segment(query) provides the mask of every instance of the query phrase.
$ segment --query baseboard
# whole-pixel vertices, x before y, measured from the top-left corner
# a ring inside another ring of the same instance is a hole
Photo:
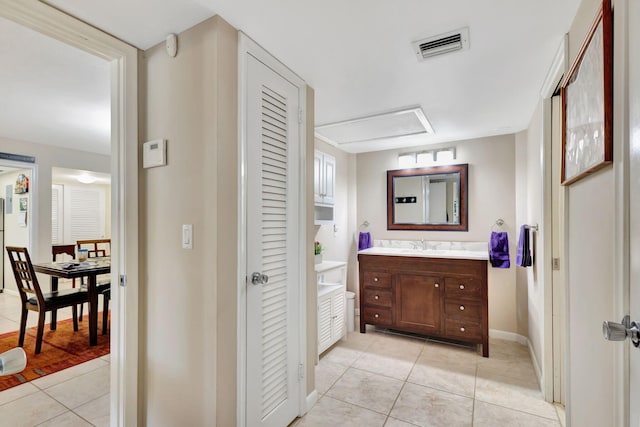
[[[6,288],[1,291],[9,295],[19,297],[19,294],[17,290],[9,289]]]
[[[490,329],[489,332],[489,336],[493,338],[516,342],[527,347],[529,351],[532,363],[541,391],[543,390],[543,380],[541,368],[534,351],[533,346],[530,340],[526,337],[522,335],[511,332],[504,331],[500,330]]]
[[[529,346],[529,341],[527,337],[512,332],[502,331],[503,330],[489,329],[489,336],[492,338],[500,339],[508,341],[516,342],[522,345]]]
[[[318,394],[316,390],[314,389],[306,398],[306,412],[310,411],[311,409],[316,403],[318,399]]]
[[[534,349],[531,341],[527,339],[531,359],[534,369],[541,391],[544,397],[544,384],[541,367],[536,357]]]

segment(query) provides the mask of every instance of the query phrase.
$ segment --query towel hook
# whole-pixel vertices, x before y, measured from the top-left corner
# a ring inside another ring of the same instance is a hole
[[[536,232],[540,231],[539,230],[539,225],[537,224],[533,224],[535,225],[525,225],[525,227]]]
[[[361,227],[365,227],[365,228],[369,227],[370,223],[366,220],[361,224]]]
[[[504,220],[500,218],[498,218],[492,226],[491,229],[492,233],[494,231],[499,231],[502,227],[504,224]]]

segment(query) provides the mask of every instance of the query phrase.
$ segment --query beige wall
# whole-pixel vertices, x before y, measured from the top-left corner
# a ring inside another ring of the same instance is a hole
[[[142,140],[164,138],[168,140],[167,166],[141,170],[141,216],[142,278],[140,315],[143,341],[141,345],[142,419],[146,425],[162,426],[185,425],[236,426],[237,368],[237,303],[238,157],[237,120],[238,68],[237,31],[217,15],[180,34],[178,55],[173,59],[166,54],[163,43],[144,52],[141,70],[142,116],[141,120]],[[313,268],[307,271],[308,298],[307,303],[307,379],[308,393],[314,390],[314,365],[316,354],[316,304]],[[313,89],[307,89],[307,145],[309,184],[313,183]],[[194,224],[194,250],[181,249],[181,224]],[[307,233],[310,249],[313,241],[313,192],[311,187],[308,209]],[[313,267],[311,248],[306,262]]]
[[[567,420],[570,425],[579,426],[614,425],[614,413],[618,402],[614,402],[615,390],[613,384],[616,343],[607,342],[601,338],[601,326],[603,320],[619,321],[622,314],[615,312],[616,287],[614,270],[616,245],[615,238],[615,168],[606,168],[575,183],[568,187],[568,313],[567,401]],[[569,32],[569,64],[573,62],[601,4],[599,0],[583,0]],[[614,86],[624,91],[624,53],[618,49],[614,56]],[[626,94],[617,91],[614,95],[614,121],[618,121],[628,108],[623,102]],[[621,149],[620,136],[613,135],[615,140],[614,155],[617,169],[624,154]],[[626,22],[620,15],[613,20],[619,36],[626,37],[625,33],[617,30]],[[597,370],[597,376],[588,374]],[[624,43],[621,38],[616,43]]]
[[[141,170],[141,211],[145,221],[141,222],[141,244],[142,250],[141,316],[145,339],[141,346],[144,395],[142,404],[145,424],[157,426],[186,425],[235,425],[236,374],[237,188],[237,31],[218,17],[214,17],[180,34],[178,55],[174,58],[168,56],[162,43],[146,51],[143,57],[141,87],[144,114],[141,122],[142,140],[166,138],[168,166]],[[181,224],[193,224],[193,251],[181,248]]]
[[[516,220],[518,225],[524,224],[539,225],[539,232],[531,232],[532,246],[533,266],[529,268],[517,268],[516,298],[519,311],[517,315],[520,328],[519,333],[528,337],[532,345],[535,358],[534,363],[538,369],[543,369],[544,341],[544,320],[545,300],[543,270],[545,257],[542,238],[543,228],[543,221],[544,181],[541,161],[543,146],[542,102],[539,102],[532,118],[528,129],[516,135],[517,182],[516,191]],[[522,303],[526,303],[527,310],[522,311]]]
[[[370,230],[374,239],[404,239],[454,241],[488,241],[492,227],[498,218],[502,218],[505,222],[503,229],[509,233],[512,267],[508,269],[496,269],[489,267],[489,329],[515,333],[519,332],[516,313],[527,309],[516,305],[523,302],[516,300],[516,282],[515,253],[517,238],[515,215],[515,135],[504,135],[450,143],[441,147],[456,147],[456,163],[469,163],[468,189],[469,230],[465,232],[413,231],[386,230],[386,170],[399,169],[397,158],[400,150],[394,150],[357,154],[357,224],[362,224],[366,219],[370,224]],[[432,148],[441,146],[428,146]]]
[[[357,284],[357,268],[356,261],[357,241],[356,208],[355,203],[356,199],[355,166],[356,156],[345,152],[320,140],[316,139],[314,144],[316,149],[334,156],[336,160],[336,189],[334,213],[334,223],[325,225],[315,225],[315,241],[320,241],[323,246],[323,260],[328,260],[348,262],[347,283],[347,290],[355,291]],[[337,227],[335,233],[333,224]]]

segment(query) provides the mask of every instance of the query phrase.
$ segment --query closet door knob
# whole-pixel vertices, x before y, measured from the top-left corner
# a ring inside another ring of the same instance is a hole
[[[374,297],[375,300],[378,300],[379,298],[378,294],[377,296],[376,294]]]
[[[462,305],[458,308],[462,311],[466,310],[465,309],[464,305]]]
[[[434,286],[435,288],[439,288],[439,284],[437,283],[435,283]]]
[[[379,314],[376,313],[374,316],[375,318],[379,318]]]
[[[373,281],[374,279],[374,282],[378,282],[379,281],[378,277],[374,277]]]
[[[461,332],[464,332],[465,330],[464,326],[463,328],[462,326],[460,329]]]
[[[465,288],[464,284],[460,284],[459,287],[461,290],[465,289]]]

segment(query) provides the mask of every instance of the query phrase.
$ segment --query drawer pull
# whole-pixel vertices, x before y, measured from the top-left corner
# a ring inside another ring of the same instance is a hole
[[[374,279],[374,282],[378,282],[379,281],[378,277],[374,277],[373,281]]]
[[[439,288],[439,284],[437,283],[435,283],[434,286],[435,288]]]
[[[376,294],[374,297],[375,300],[378,300],[379,298],[378,294],[377,296]]]
[[[379,318],[379,314],[377,313],[375,314],[374,315],[375,318]]]
[[[462,311],[466,310],[465,309],[464,305],[462,305],[458,308]]]
[[[462,326],[460,329],[461,332],[464,332],[465,330],[464,326],[463,328]]]
[[[463,290],[465,289],[465,285],[464,284],[460,284],[459,287],[462,291]]]

